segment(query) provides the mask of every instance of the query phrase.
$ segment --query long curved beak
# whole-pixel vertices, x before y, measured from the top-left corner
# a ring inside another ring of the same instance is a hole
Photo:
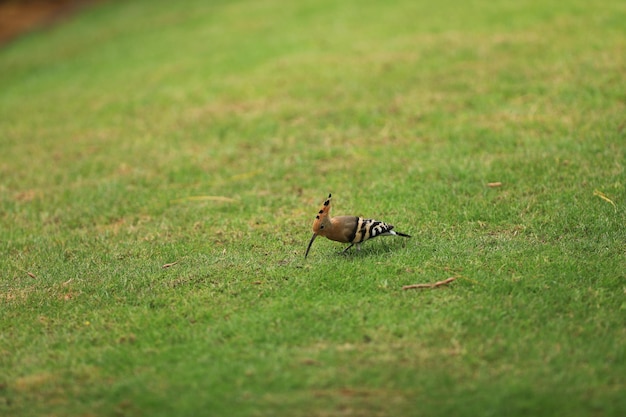
[[[312,237],[308,245],[305,255],[305,260],[308,255],[310,249],[313,243],[313,242],[317,236],[317,234],[315,233],[313,233]]]

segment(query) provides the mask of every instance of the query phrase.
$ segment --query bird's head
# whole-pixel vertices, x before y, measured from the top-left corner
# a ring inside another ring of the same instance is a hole
[[[324,202],[317,214],[313,224],[313,235],[310,241],[305,254],[305,258],[306,258],[313,242],[318,235],[324,236],[326,232],[331,225],[330,208],[331,210],[331,200],[332,196],[330,193],[327,198]]]

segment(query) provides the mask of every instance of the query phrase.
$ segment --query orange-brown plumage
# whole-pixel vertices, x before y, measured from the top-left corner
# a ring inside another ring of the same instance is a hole
[[[356,216],[340,216],[330,217],[331,201],[332,194],[329,194],[318,213],[313,224],[313,235],[306,250],[305,257],[306,258],[313,242],[318,235],[323,236],[331,240],[343,243],[351,243],[344,251],[344,252],[351,248],[356,243],[359,250],[360,244],[366,240],[379,236],[390,235],[394,235],[406,237],[410,237],[409,235],[392,230],[395,226],[371,219],[366,219]]]

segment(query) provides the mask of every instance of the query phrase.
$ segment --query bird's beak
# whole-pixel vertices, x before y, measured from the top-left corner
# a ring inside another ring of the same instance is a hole
[[[317,236],[317,234],[315,233],[313,233],[312,237],[308,245],[305,255],[305,260],[308,255],[310,249],[313,242]]]

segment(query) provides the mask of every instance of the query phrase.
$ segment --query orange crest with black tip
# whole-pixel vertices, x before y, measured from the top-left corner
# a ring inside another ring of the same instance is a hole
[[[313,224],[313,232],[317,234],[323,234],[323,230],[330,225],[330,216],[331,202],[332,194],[329,194],[327,199],[324,202],[317,215]]]

